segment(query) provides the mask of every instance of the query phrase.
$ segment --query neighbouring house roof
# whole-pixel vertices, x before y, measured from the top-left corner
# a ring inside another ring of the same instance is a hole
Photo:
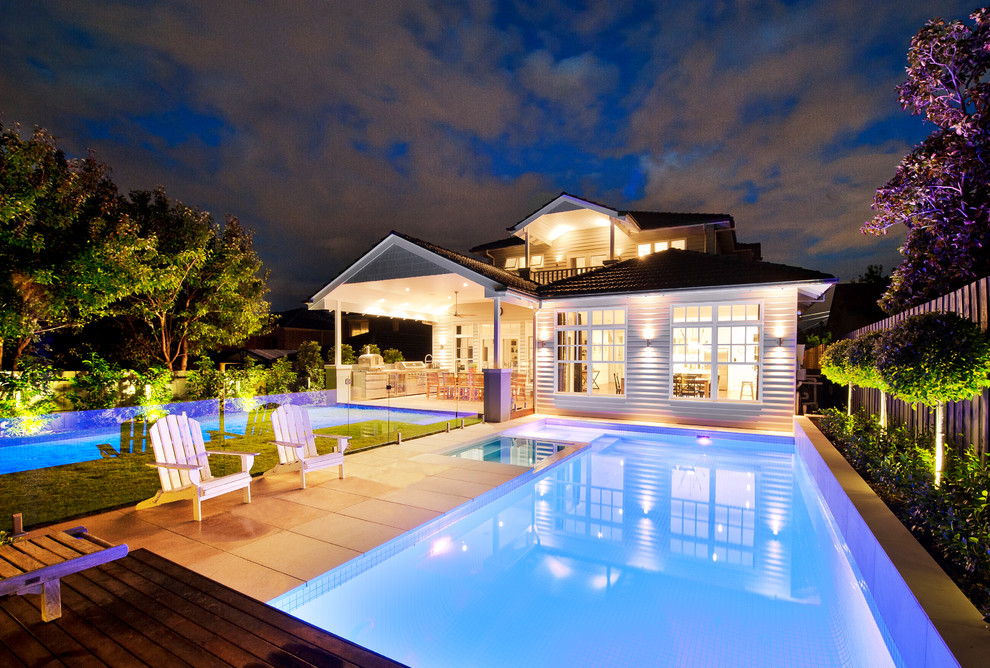
[[[642,211],[620,211],[620,215],[630,215],[642,230],[648,230],[697,225],[709,223],[733,223],[732,215],[724,214],[691,213]]]
[[[507,238],[485,243],[471,248],[469,252],[476,253],[483,253],[490,250],[494,250],[516,246],[525,246],[525,240],[519,237],[512,236]]]
[[[278,320],[276,325],[285,328],[323,330],[332,330],[334,326],[333,316],[325,311],[311,311],[305,307],[301,307],[276,314]]]
[[[242,348],[225,354],[220,360],[227,362],[236,362],[243,363],[249,357],[265,363],[272,362],[284,357],[293,356],[297,353],[297,350]]]
[[[835,277],[822,272],[791,266],[747,259],[735,256],[716,255],[686,250],[671,249],[607,266],[541,286],[537,294],[543,298],[705,288],[711,287],[804,282],[836,282]]]

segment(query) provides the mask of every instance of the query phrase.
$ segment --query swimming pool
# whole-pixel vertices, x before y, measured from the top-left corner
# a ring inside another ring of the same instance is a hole
[[[0,438],[0,474],[37,469],[99,459],[117,454],[121,441],[121,426],[111,413],[118,411],[124,415],[121,420],[132,417],[136,408],[80,412],[96,414],[88,425],[85,418],[60,433],[32,437]],[[474,415],[465,413],[357,406],[353,405],[306,405],[314,428],[320,428],[375,420],[427,424]],[[243,435],[247,430],[248,412],[227,410],[225,414],[223,432]],[[209,431],[220,431],[220,420],[214,400],[212,414],[189,413],[202,424],[205,439],[209,440]],[[177,404],[176,412],[183,411],[188,404]]]
[[[549,439],[505,436],[493,436],[476,443],[445,453],[449,456],[480,461],[496,462],[531,467],[541,460],[554,454],[570,443]]]
[[[904,665],[840,540],[791,438],[708,434],[666,429],[661,433],[610,430],[575,435],[573,429],[557,434],[558,439],[592,441],[586,449],[541,472],[527,474],[276,599],[272,604],[316,625],[411,666],[595,665],[600,666],[873,666]],[[553,429],[533,436],[548,437]]]

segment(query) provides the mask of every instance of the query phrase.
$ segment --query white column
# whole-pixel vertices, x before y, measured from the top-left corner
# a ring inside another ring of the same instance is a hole
[[[615,260],[615,220],[613,217],[609,217],[610,223],[609,256],[608,260]]]
[[[494,297],[493,300],[494,309],[493,320],[494,344],[494,349],[493,368],[501,368],[501,338],[500,331],[501,299],[498,297]]]
[[[335,350],[334,363],[336,367],[340,367],[342,363],[342,328],[341,305],[339,299],[335,303],[335,333],[334,337],[335,341]]]

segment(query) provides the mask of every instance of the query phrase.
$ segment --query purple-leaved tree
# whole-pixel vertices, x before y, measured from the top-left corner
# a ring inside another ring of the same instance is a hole
[[[929,300],[990,273],[990,85],[987,80],[990,69],[990,9],[984,7],[971,15],[972,26],[960,21],[931,20],[914,36],[908,55],[907,80],[897,88],[902,108],[935,124],[935,131],[901,161],[895,176],[877,192],[873,205],[876,215],[861,228],[864,232],[880,234],[901,223],[909,230],[902,249],[903,263],[894,270],[890,286],[879,304],[888,312],[895,312]]]

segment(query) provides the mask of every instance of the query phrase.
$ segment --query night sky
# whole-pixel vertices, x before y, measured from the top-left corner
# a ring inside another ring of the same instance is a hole
[[[256,247],[272,274],[270,299],[275,310],[297,307],[393,228],[458,251],[506,236],[505,229],[563,191],[616,208],[733,214],[741,242],[762,242],[764,259],[826,271],[849,281],[876,263],[888,271],[899,263],[900,232],[881,238],[860,234],[876,188],[892,177],[900,158],[933,129],[900,109],[894,87],[903,80],[910,39],[929,18],[963,19],[979,5],[939,0],[748,2],[555,2],[203,1],[107,2],[0,0],[0,122],[48,128],[70,156],[92,151],[110,166],[121,191],[163,185],[170,196],[222,218],[230,212],[256,232]]]

